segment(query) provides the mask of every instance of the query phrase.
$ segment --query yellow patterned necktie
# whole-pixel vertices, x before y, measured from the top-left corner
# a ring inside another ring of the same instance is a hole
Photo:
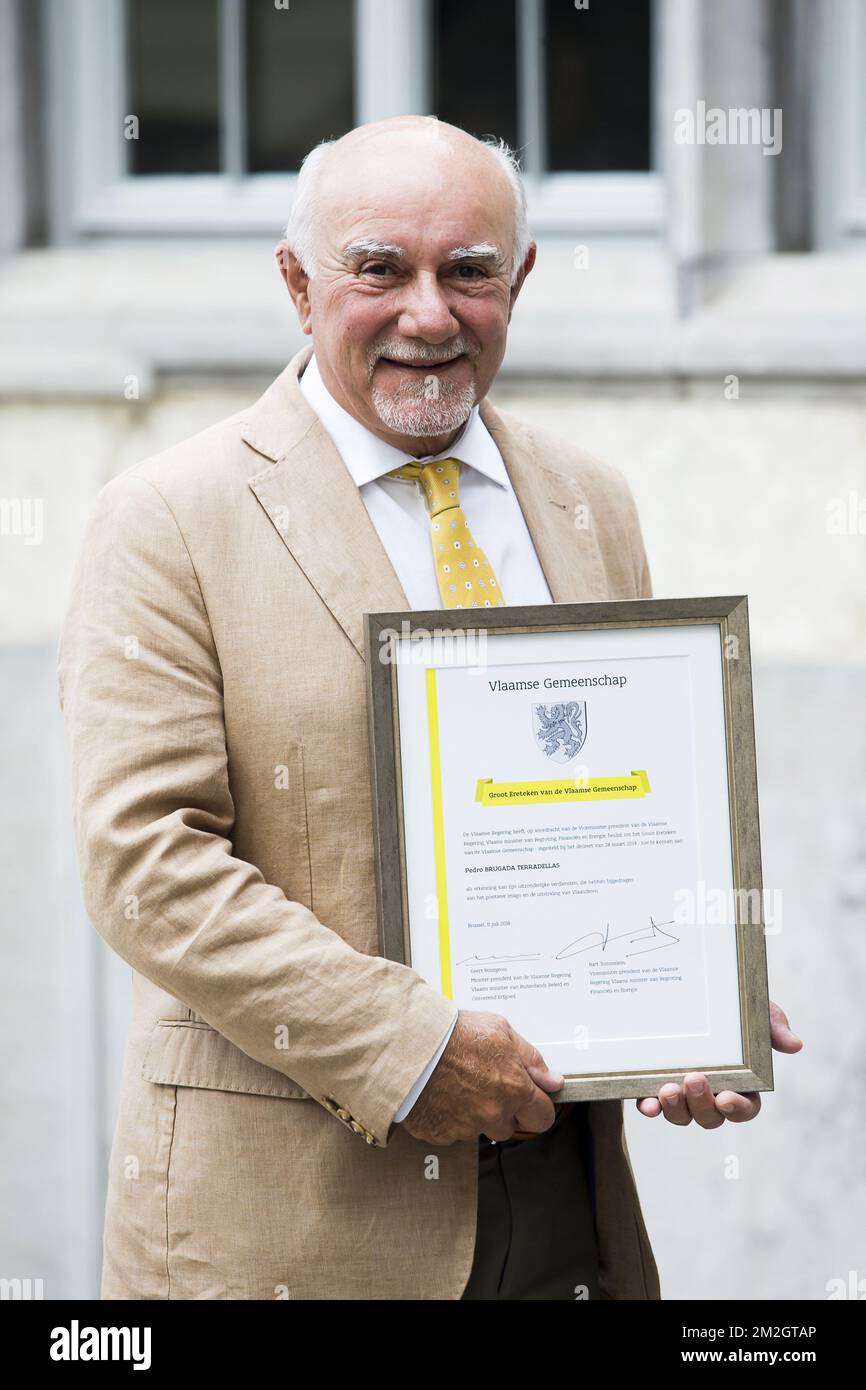
[[[443,608],[504,606],[505,602],[492,567],[483,550],[473,539],[466,516],[459,502],[459,479],[461,464],[456,458],[445,458],[422,464],[410,461],[387,475],[417,481],[420,485],[430,517],[434,564]]]

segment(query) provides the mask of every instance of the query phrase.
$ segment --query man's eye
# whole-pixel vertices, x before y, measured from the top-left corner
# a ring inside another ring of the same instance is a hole
[[[458,277],[466,279],[483,278],[485,273],[480,266],[463,264],[456,267]]]
[[[365,264],[361,269],[361,274],[369,274],[380,275],[384,273],[390,273],[393,268],[389,264],[382,262]]]

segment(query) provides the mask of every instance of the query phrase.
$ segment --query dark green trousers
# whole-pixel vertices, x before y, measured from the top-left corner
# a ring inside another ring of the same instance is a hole
[[[578,1105],[553,1129],[533,1139],[494,1143],[483,1136],[479,1141],[479,1178],[477,1234],[473,1264],[463,1298],[481,1300],[572,1300],[598,1297],[598,1257],[594,1213],[594,1171],[586,1103]]]

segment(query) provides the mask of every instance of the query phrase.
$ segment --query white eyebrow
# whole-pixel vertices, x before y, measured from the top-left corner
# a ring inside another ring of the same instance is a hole
[[[350,243],[343,249],[343,255],[348,258],[354,257],[362,254],[375,255],[373,254],[401,256],[405,255],[404,248],[397,245],[378,241],[373,239],[361,238]]]
[[[448,253],[448,260],[455,260],[474,259],[501,260],[501,253],[498,247],[490,244],[482,243],[473,245],[456,247]]]
[[[405,256],[405,249],[398,245],[367,238],[362,238],[349,243],[343,250],[343,256],[348,260],[363,255],[388,255],[400,258]],[[502,253],[497,246],[487,243],[480,243],[472,245],[457,246],[448,252],[447,259],[453,263],[469,259],[482,259],[499,263],[502,259]]]

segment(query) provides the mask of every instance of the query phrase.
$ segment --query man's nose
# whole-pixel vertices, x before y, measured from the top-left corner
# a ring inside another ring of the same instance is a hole
[[[440,343],[453,336],[459,329],[459,324],[448,304],[436,275],[431,273],[414,277],[406,286],[401,302],[397,325],[398,330],[403,336],[424,338],[427,342]]]

